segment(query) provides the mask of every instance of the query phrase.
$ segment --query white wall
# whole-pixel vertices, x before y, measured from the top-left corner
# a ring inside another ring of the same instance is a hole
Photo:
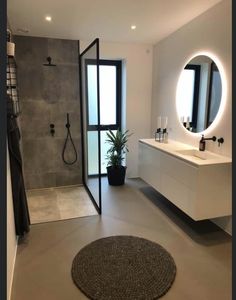
[[[9,154],[7,149],[7,299],[10,300],[12,282],[13,278],[15,260],[17,247],[17,240],[15,232],[14,214],[13,209],[12,189],[11,182],[11,178],[9,160]]]
[[[231,157],[232,153],[232,131],[231,120],[232,100],[231,85],[232,87],[231,76],[232,69],[231,34],[232,21],[231,18],[231,1],[224,0],[212,8],[196,18],[162,41],[155,45],[153,56],[154,61],[153,80],[152,112],[151,137],[156,127],[156,119],[158,115],[168,116],[169,120],[169,138],[190,144],[197,147],[200,139],[200,134],[192,135],[183,129],[177,119],[175,102],[177,82],[182,69],[195,52],[206,51],[213,53],[222,63],[225,73],[227,81],[227,92],[226,105],[222,117],[217,125],[206,132],[206,136],[224,137],[225,141],[219,148],[217,144],[210,141],[206,143],[206,148],[211,151]],[[217,219],[219,220],[213,220],[226,231],[231,232],[231,217]]]
[[[123,66],[126,70],[126,103],[125,107],[126,113],[125,120],[122,122],[133,135],[129,139],[128,146],[130,151],[127,155],[127,177],[138,177],[138,139],[149,136],[150,132],[151,106],[152,84],[152,46],[143,44],[112,43],[108,42],[100,42],[100,59],[123,59]],[[89,42],[80,40],[81,52],[88,46]]]

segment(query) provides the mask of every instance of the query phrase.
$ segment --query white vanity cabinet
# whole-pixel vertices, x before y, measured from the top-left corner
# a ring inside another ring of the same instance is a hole
[[[139,141],[139,176],[145,181],[193,219],[200,220],[230,215],[232,214],[231,175],[231,161],[229,158],[215,155],[214,159],[202,159],[180,155],[174,150],[187,149],[187,145],[179,143],[174,143],[164,144],[156,142],[152,139],[144,139]]]

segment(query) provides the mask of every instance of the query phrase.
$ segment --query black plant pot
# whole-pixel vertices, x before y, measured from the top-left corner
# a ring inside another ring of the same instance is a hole
[[[118,167],[108,166],[107,169],[108,181],[110,185],[116,186],[123,185],[125,181],[126,167],[127,166],[122,166]]]

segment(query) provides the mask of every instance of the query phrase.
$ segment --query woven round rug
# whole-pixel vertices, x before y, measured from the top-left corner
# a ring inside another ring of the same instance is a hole
[[[140,299],[145,300],[157,299],[164,295],[170,288],[175,278],[176,272],[176,266],[172,257],[163,247],[158,244],[140,237],[128,236],[111,236],[96,240],[81,249],[75,257],[72,264],[72,277],[74,282],[77,286],[89,299],[104,300],[136,300]]]

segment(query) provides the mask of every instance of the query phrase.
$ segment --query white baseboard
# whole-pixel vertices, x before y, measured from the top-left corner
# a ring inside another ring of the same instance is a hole
[[[11,277],[10,281],[9,294],[8,300],[11,300],[11,296],[13,283],[14,274],[15,266],[17,251],[18,243],[18,235],[16,238],[16,244],[14,256],[12,264],[12,270]]]

